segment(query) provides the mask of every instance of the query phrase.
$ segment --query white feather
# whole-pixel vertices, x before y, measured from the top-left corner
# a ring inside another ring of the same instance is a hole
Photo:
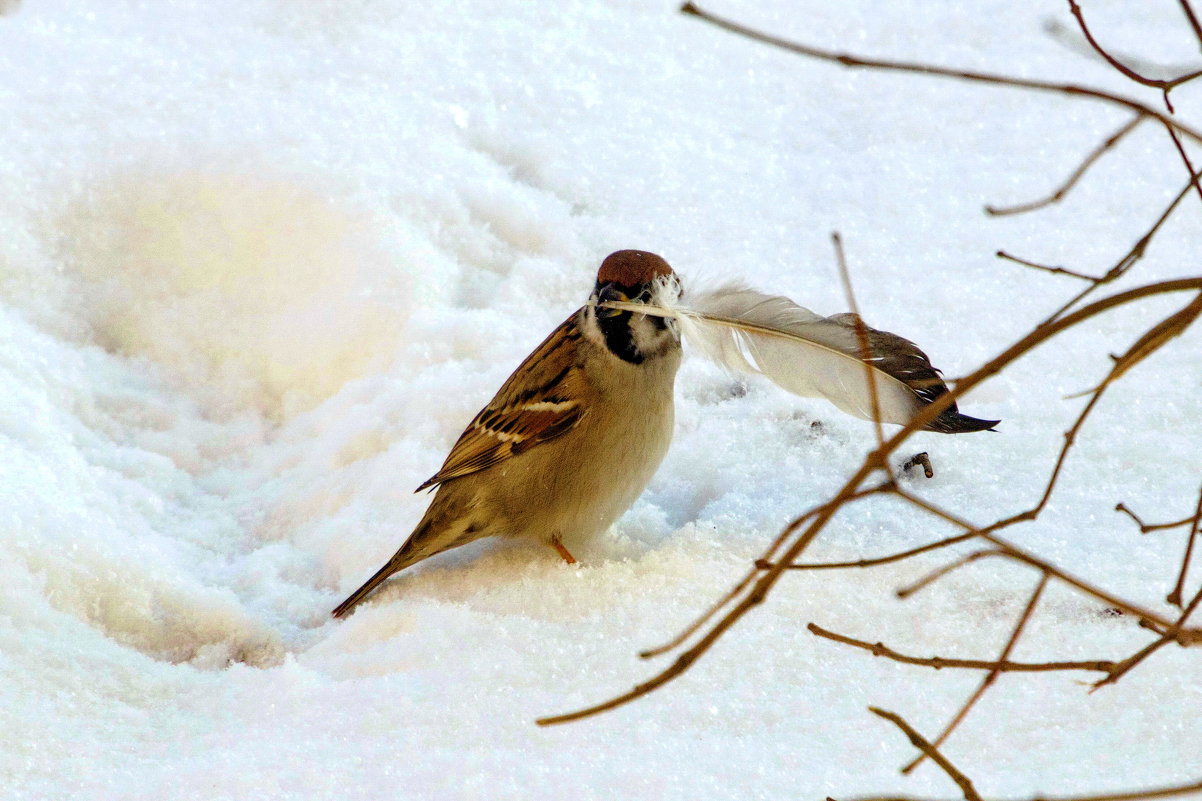
[[[795,395],[826,399],[845,412],[867,420],[873,420],[873,394],[867,374],[872,373],[880,421],[903,425],[946,389],[924,353],[914,343],[896,335],[863,326],[863,335],[857,332],[857,317],[848,313],[825,318],[784,297],[768,295],[736,284],[681,298],[679,284],[671,277],[656,284],[649,303],[607,303],[609,307],[677,319],[686,343],[731,370],[762,375]],[[928,428],[946,432],[982,430],[996,423],[960,415],[954,404]],[[863,360],[862,335],[868,336],[868,358]]]

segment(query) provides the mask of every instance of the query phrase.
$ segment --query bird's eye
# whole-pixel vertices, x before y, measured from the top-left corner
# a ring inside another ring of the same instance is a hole
[[[624,292],[619,289],[613,284],[608,284],[602,288],[598,294],[598,304],[602,304],[609,301],[628,302],[629,298]],[[613,317],[622,313],[622,310],[616,309],[603,309],[598,310],[600,315],[608,317]]]

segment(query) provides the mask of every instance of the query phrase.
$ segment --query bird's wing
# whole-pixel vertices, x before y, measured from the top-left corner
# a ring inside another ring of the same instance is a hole
[[[489,404],[479,412],[458,439],[439,471],[419,487],[417,491],[488,468],[570,431],[580,422],[586,412],[582,400],[586,379],[577,361],[578,344],[581,334],[574,313],[525,359],[502,386]]]

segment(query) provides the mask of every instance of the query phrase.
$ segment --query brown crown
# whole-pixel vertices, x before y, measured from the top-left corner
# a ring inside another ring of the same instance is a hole
[[[673,275],[674,271],[662,257],[649,252],[634,250],[622,250],[609,255],[602,263],[598,272],[597,281],[602,284],[613,283],[623,286],[632,287],[648,283],[661,276]]]

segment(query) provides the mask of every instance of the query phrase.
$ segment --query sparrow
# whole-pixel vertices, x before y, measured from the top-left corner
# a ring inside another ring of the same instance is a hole
[[[393,574],[441,552],[492,536],[533,538],[549,544],[569,565],[576,562],[563,541],[583,541],[606,530],[641,494],[668,450],[674,423],[674,383],[682,352],[677,320],[602,307],[605,302],[648,303],[656,291],[668,286],[680,295],[680,280],[663,257],[644,251],[622,249],[602,261],[589,301],[560,324],[518,367],[461,434],[440,469],[416,490],[436,489],[434,497],[420,522],[390,560],[331,613],[341,618]]]

